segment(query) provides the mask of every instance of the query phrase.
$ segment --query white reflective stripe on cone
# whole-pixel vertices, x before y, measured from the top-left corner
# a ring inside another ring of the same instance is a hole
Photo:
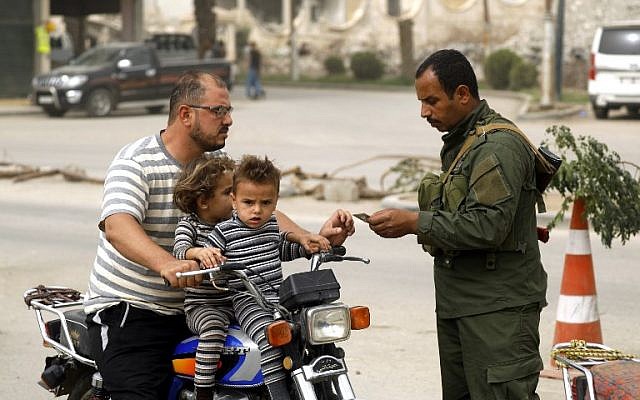
[[[599,316],[597,306],[597,300],[595,295],[591,296],[580,296],[560,295],[557,310],[557,321],[567,323],[586,323],[599,321]]]
[[[589,237],[589,230],[579,230],[571,229],[569,232],[569,237],[566,252],[567,254],[580,255],[586,255],[591,254],[590,242]]]

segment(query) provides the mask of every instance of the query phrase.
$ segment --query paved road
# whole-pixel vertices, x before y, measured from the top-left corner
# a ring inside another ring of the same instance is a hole
[[[39,283],[64,285],[83,289],[94,254],[101,187],[86,183],[69,183],[57,178],[47,178],[16,184],[0,179],[0,299],[6,310],[0,314],[0,342],[6,350],[0,368],[0,398],[51,398],[34,383],[42,367],[44,354],[34,320],[19,298],[25,289]],[[437,134],[417,117],[419,105],[411,92],[364,92],[267,88],[268,100],[255,102],[234,97],[234,123],[227,148],[235,157],[245,153],[269,154],[284,169],[299,165],[306,172],[328,172],[377,155],[392,154],[437,156],[441,144]],[[434,317],[432,265],[411,238],[380,240],[359,224],[357,235],[348,242],[351,253],[371,257],[371,266],[339,265],[335,270],[343,287],[342,299],[349,304],[369,304],[374,322],[369,330],[354,333],[345,346],[356,392],[365,399],[438,399],[440,394]],[[63,167],[71,163],[85,169],[91,176],[102,177],[112,156],[122,144],[164,127],[166,117],[145,115],[141,110],[124,110],[109,118],[91,119],[73,113],[62,119],[50,119],[42,115],[5,115],[0,118],[0,153],[5,160],[41,166]],[[640,354],[640,343],[635,330],[640,308],[635,298],[640,278],[637,271],[640,243],[636,238],[627,246],[604,250],[593,234],[591,239],[598,289],[600,313],[605,341],[612,346]],[[622,117],[598,122],[588,116],[559,121],[573,127],[576,132],[594,135],[617,149],[626,160],[640,163],[636,121]],[[542,316],[542,352],[547,353],[552,342],[567,230],[559,228],[542,251],[549,278],[549,304]],[[283,199],[279,207],[308,229],[316,229],[332,210],[341,206],[354,212],[379,209],[379,201],[335,204],[298,197]],[[395,161],[379,160],[342,171],[339,176],[366,176],[371,187],[378,187],[381,174]],[[517,100],[490,96],[490,104],[510,117],[516,117],[521,105]],[[561,382],[544,380],[539,385],[542,400],[561,400]],[[538,142],[545,128],[556,121],[544,120],[519,123]],[[286,272],[304,269],[302,261],[286,265]]]

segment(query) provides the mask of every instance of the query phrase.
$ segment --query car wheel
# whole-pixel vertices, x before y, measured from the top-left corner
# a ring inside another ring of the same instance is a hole
[[[115,107],[115,101],[112,94],[108,89],[103,88],[99,88],[92,91],[87,98],[86,107],[89,116],[96,117],[101,117],[109,115],[113,111]]]
[[[593,108],[594,114],[597,119],[607,119],[609,110],[607,107],[600,107],[594,106]]]
[[[62,117],[69,110],[65,109],[58,109],[54,107],[43,107],[43,109],[48,116],[53,117]]]
[[[640,112],[640,107],[638,106],[628,106],[627,108],[629,113],[634,116],[637,116]]]

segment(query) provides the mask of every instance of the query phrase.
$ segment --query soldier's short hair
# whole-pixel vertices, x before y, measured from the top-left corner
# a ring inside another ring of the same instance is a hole
[[[468,59],[460,52],[454,49],[441,49],[430,55],[421,63],[416,72],[415,78],[418,79],[423,75],[425,71],[430,70],[436,75],[443,89],[450,99],[453,98],[456,88],[461,85],[467,86],[472,97],[479,100],[478,85],[475,73]]]

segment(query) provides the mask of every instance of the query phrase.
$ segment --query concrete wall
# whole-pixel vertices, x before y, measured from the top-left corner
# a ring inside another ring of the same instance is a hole
[[[3,39],[3,43],[0,47],[0,91],[0,97],[24,97],[28,94],[33,73],[34,57],[34,38],[33,5],[32,1],[0,0],[0,35]]]
[[[539,64],[542,59],[544,0],[488,0],[488,25],[485,21],[484,0],[404,0],[400,3],[405,11],[415,6],[414,21],[414,54],[417,63],[434,50],[445,47],[461,49],[476,66],[480,66],[485,55],[494,50],[502,48],[510,48],[535,64]],[[352,22],[336,26],[322,16],[335,15],[339,11],[326,9],[314,12],[322,17],[314,22],[303,10],[297,18],[297,43],[306,43],[310,50],[310,55],[300,58],[301,72],[307,75],[320,75],[324,73],[322,63],[328,55],[338,54],[348,61],[349,55],[360,50],[374,50],[386,61],[389,74],[398,74],[400,61],[397,21],[386,13],[387,0],[342,0],[320,1],[314,3],[322,7],[349,6],[343,13],[352,15],[357,7],[361,7],[362,14]],[[624,19],[640,19],[640,0],[565,0],[565,25],[563,55],[565,84],[586,89],[586,71],[588,67],[588,52],[595,28],[602,23]],[[288,37],[284,34],[265,27],[260,21],[254,20],[251,26],[253,36],[265,51],[271,62],[267,65],[270,72],[286,73],[288,66]],[[555,19],[558,0],[554,0],[552,13]],[[476,68],[481,76],[481,68]]]

